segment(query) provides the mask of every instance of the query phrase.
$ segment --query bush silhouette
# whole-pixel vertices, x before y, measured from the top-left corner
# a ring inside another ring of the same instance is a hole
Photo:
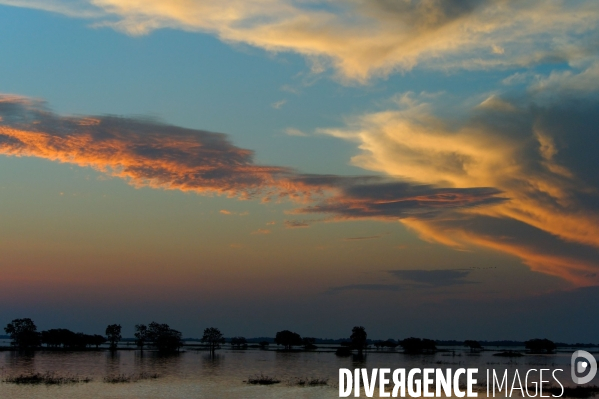
[[[172,352],[179,351],[181,346],[183,345],[181,332],[170,328],[168,324],[162,324],[155,322],[151,322],[146,329],[144,325],[138,325],[139,327],[140,337],[144,339],[144,342],[148,342],[157,349],[162,352]]]
[[[547,339],[532,339],[525,342],[525,348],[529,350],[532,353],[538,354],[547,353],[553,353],[556,349],[555,343]]]
[[[405,353],[415,354],[429,352],[436,352],[436,345],[434,341],[429,339],[423,339],[411,337],[403,340],[400,343]]]
[[[20,349],[34,348],[40,346],[40,335],[37,331],[37,328],[34,322],[29,318],[24,318],[20,319],[15,319],[4,328],[5,332],[9,335],[12,340],[11,345],[18,347]]]
[[[288,330],[284,330],[276,333],[275,342],[278,345],[283,345],[286,350],[290,350],[294,346],[298,346],[304,344],[300,335],[294,332]]]

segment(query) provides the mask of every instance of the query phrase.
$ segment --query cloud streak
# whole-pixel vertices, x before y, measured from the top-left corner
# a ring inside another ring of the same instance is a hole
[[[474,282],[464,280],[470,274],[471,270],[458,270],[454,269],[436,270],[422,270],[414,269],[412,270],[393,270],[387,271],[392,275],[404,281],[416,284],[421,286],[436,287],[442,287],[466,284],[473,284]]]
[[[0,0],[0,4],[40,9],[91,19],[94,26],[108,26],[131,35],[143,35],[157,29],[169,28],[213,34],[226,43],[242,43],[272,52],[292,52],[302,55],[310,62],[312,71],[318,74],[331,66],[342,80],[366,82],[373,76],[386,76],[394,72],[410,70],[418,65],[434,68],[482,69],[532,65],[544,62],[567,62],[574,63],[596,58],[597,48],[596,27],[599,21],[599,6],[593,1],[532,0],[525,2],[513,0],[431,0],[409,1],[374,0],[321,0],[306,2],[291,0],[250,0],[194,1],[184,0],[165,2],[161,0],[91,0],[76,2],[65,0]]]
[[[442,288],[470,284],[476,284],[476,282],[465,280],[471,272],[471,270],[447,269],[441,270],[422,270],[415,269],[411,270],[389,270],[388,273],[402,281],[400,284],[382,284],[376,283],[356,284],[352,284],[341,286],[332,287],[325,293],[332,294],[348,291],[384,291],[397,292],[418,289],[427,289]]]
[[[114,176],[126,179],[135,186],[146,186],[202,193],[212,193],[244,198],[250,198],[269,189],[279,176],[291,172],[285,168],[255,165],[252,151],[233,146],[224,134],[193,130],[132,119],[108,116],[75,118],[58,116],[46,110],[42,103],[19,97],[0,97],[0,151],[6,155],[32,156],[90,167]]]
[[[446,189],[429,186],[416,186],[375,176],[355,177],[301,174],[285,167],[261,165],[253,163],[253,151],[234,146],[224,134],[188,129],[130,118],[107,116],[79,117],[61,117],[49,111],[43,102],[16,96],[0,96],[0,153],[12,156],[30,156],[92,168],[108,175],[124,179],[136,187],[145,186],[170,190],[189,191],[207,195],[215,194],[242,199],[260,198],[265,201],[288,199],[305,205],[295,213],[328,213],[332,219],[376,218],[392,220],[403,217],[429,217],[448,209],[478,206],[500,201],[497,190],[484,188]],[[288,222],[287,227],[300,227],[298,223]]]

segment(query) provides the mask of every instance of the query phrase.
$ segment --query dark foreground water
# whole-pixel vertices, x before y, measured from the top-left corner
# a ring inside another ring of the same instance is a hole
[[[242,398],[246,399],[291,398],[339,398],[338,382],[339,368],[425,368],[479,367],[479,381],[484,383],[486,370],[494,368],[498,373],[506,369],[519,369],[523,375],[531,368],[561,368],[565,371],[556,374],[564,384],[572,385],[570,378],[570,353],[509,358],[494,357],[492,352],[472,354],[459,348],[455,353],[438,353],[434,355],[406,355],[396,352],[370,351],[362,361],[353,357],[341,358],[327,352],[294,352],[264,351],[255,349],[241,350],[222,349],[212,359],[206,352],[189,350],[173,356],[160,356],[150,351],[119,351],[114,354],[105,351],[95,352],[50,352],[38,351],[32,356],[9,351],[0,352],[0,370],[3,381],[0,385],[0,398],[65,398],[69,399],[92,398]],[[50,372],[60,376],[74,376],[91,378],[92,382],[55,385],[29,385],[8,383],[3,380],[15,375]],[[245,380],[260,373],[282,380],[279,384],[267,386],[248,385]],[[294,385],[298,378],[316,378],[328,380],[329,386],[305,387]],[[118,375],[133,377],[132,382],[110,383],[104,381],[105,377]],[[159,378],[134,380],[141,374],[150,375],[157,374]],[[478,397],[485,397],[487,392],[481,392]]]

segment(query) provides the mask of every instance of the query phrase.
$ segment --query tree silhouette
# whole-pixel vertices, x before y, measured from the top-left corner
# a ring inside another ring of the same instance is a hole
[[[136,333],[135,331],[134,335],[137,341],[135,341],[137,346],[143,351],[143,348],[147,340],[148,329],[146,325],[140,324],[139,324],[135,326]]]
[[[471,351],[472,352],[474,352],[476,350],[481,350],[482,348],[481,344],[477,341],[473,340],[467,340],[464,342],[464,346],[469,347]]]
[[[352,333],[350,337],[351,343],[352,348],[358,349],[358,354],[361,355],[363,354],[363,350],[367,347],[367,334],[365,328],[362,326],[356,326],[352,329]]]
[[[218,328],[211,327],[205,329],[201,342],[208,343],[211,354],[214,354],[215,350],[220,348],[220,344],[225,342],[223,335]]]
[[[312,337],[304,337],[302,340],[304,347],[305,350],[314,350],[318,348],[315,344],[316,340],[316,338]]]
[[[304,344],[300,335],[294,332],[288,330],[284,330],[276,333],[275,342],[278,345],[283,345],[286,350],[290,350],[294,346],[298,346]]]
[[[429,339],[423,339],[411,337],[412,338],[407,338],[401,341],[400,340],[400,344],[403,348],[405,353],[409,353],[414,354],[426,352],[436,352],[436,345],[434,341]]]
[[[553,353],[556,349],[555,343],[547,339],[532,339],[525,342],[525,348],[527,349],[532,353],[538,353],[536,354],[545,353]]]
[[[91,341],[91,345],[95,345],[96,349],[107,341],[106,338],[100,335],[96,334],[95,333],[92,337]]]
[[[231,338],[231,346],[238,349],[247,347],[247,341],[245,337],[238,336],[240,337],[235,337]]]
[[[259,344],[260,349],[265,349],[269,346],[269,342],[265,341],[260,341]]]
[[[107,338],[110,343],[110,348],[111,350],[115,350],[117,346],[117,344],[121,339],[121,325],[119,324],[111,324],[113,325],[108,325],[105,331]]]
[[[89,346],[95,346],[97,347],[107,341],[102,335],[92,335],[81,333],[75,333],[67,329],[59,329],[53,329],[42,331],[40,335],[41,337],[41,343],[46,345],[47,347],[69,349],[85,349]]]
[[[4,328],[5,332],[10,335],[12,341],[11,345],[16,346],[20,349],[34,348],[40,346],[40,335],[37,331],[37,328],[34,322],[29,318],[24,318],[20,319],[15,319]]]
[[[171,352],[178,351],[182,345],[182,333],[171,328],[167,324],[163,324],[152,322],[147,327],[145,335],[147,341],[152,343],[160,352]]]

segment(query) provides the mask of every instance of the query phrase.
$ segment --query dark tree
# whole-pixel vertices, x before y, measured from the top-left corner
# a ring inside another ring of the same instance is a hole
[[[556,349],[555,343],[547,339],[533,339],[525,342],[525,348],[529,350],[532,353],[540,354],[545,353],[553,353]]]
[[[276,333],[275,342],[278,345],[283,345],[286,350],[290,350],[293,346],[297,346],[302,345],[303,341],[300,335],[294,332],[288,330],[284,330]]]
[[[137,341],[135,341],[137,346],[142,350],[147,340],[148,329],[146,325],[140,324],[139,324],[135,326],[136,333],[135,331],[134,335]]]
[[[481,350],[482,348],[481,344],[477,341],[473,340],[467,340],[464,342],[464,346],[470,348],[471,352],[473,352],[476,350]]]
[[[414,354],[428,352],[436,352],[436,345],[434,341],[429,339],[423,339],[411,337],[400,341],[400,344],[404,350],[405,353],[412,353]]]
[[[394,348],[398,346],[398,345],[393,339],[389,339],[381,343],[381,347]]]
[[[269,342],[265,341],[260,341],[262,342],[259,342],[260,349],[265,349],[269,346]]]
[[[115,350],[117,346],[117,344],[121,339],[122,338],[121,333],[121,325],[117,324],[113,324],[106,327],[105,333],[107,337],[107,339],[110,343],[110,348],[111,350]]]
[[[182,333],[171,328],[166,324],[161,324],[153,322],[148,325],[146,332],[146,340],[162,352],[173,352],[178,351],[183,344],[182,339]]]
[[[209,345],[210,352],[213,354],[215,350],[220,348],[220,344],[225,342],[224,336],[218,328],[211,327],[205,329],[201,342],[206,343]]]
[[[46,330],[41,332],[41,343],[44,344],[48,347],[60,347],[65,344],[65,340],[63,334],[64,329],[52,329]]]
[[[245,337],[238,336],[240,337],[233,337],[231,340],[231,346],[238,349],[247,347],[247,341]]]
[[[37,328],[33,321],[29,318],[25,318],[21,319],[15,319],[4,328],[5,332],[10,335],[12,341],[11,345],[16,346],[20,349],[34,348],[40,346],[40,335],[37,331]]]
[[[302,340],[304,347],[304,349],[309,350],[314,350],[318,348],[315,344],[316,340],[316,338],[310,337],[304,337]]]
[[[367,334],[363,326],[357,326],[352,329],[352,333],[350,337],[352,349],[357,349],[359,355],[363,355],[363,351],[367,345]]]
[[[385,348],[394,348],[398,345],[394,340],[390,339],[389,339],[385,341],[379,340],[374,342],[374,345],[376,349]]]
[[[106,338],[100,335],[96,334],[94,334],[91,339],[91,345],[95,345],[96,349],[107,341]]]
[[[86,349],[90,346],[93,345],[94,337],[93,335],[86,334],[82,333],[79,333],[75,334],[73,346],[74,347],[78,349]]]

